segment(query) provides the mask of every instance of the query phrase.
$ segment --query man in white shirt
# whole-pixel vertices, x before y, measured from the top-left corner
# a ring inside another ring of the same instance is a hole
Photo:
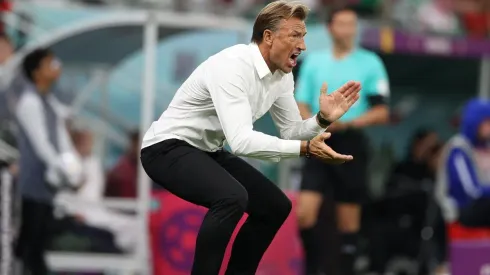
[[[81,166],[72,144],[66,127],[69,111],[52,93],[52,88],[61,73],[61,65],[59,61],[49,49],[36,49],[27,55],[22,62],[22,70],[26,81],[15,108],[15,117],[19,127],[17,142],[20,154],[19,165],[19,176],[18,181],[22,198],[22,222],[17,249],[17,254],[22,260],[26,268],[36,275],[44,275],[48,273],[44,257],[44,253],[49,235],[48,226],[53,217],[53,199],[57,191],[62,188],[73,188],[81,184]]]
[[[331,135],[324,132],[328,125],[343,115],[358,98],[360,83],[350,82],[328,96],[325,84],[319,94],[320,112],[311,118],[303,121],[293,95],[294,83],[291,71],[296,64],[298,55],[306,49],[304,38],[306,34],[305,20],[308,12],[308,7],[295,2],[275,1],[264,8],[259,14],[254,24],[251,44],[230,47],[211,57],[200,65],[178,90],[168,108],[158,120],[154,122],[144,136],[141,157],[143,167],[152,180],[182,199],[210,209],[202,223],[197,239],[192,275],[209,275],[218,274],[227,244],[237,224],[245,211],[249,216],[236,237],[226,275],[254,274],[264,253],[290,212],[291,203],[281,190],[257,170],[235,155],[275,161],[282,159],[302,156],[319,158],[334,165],[353,160],[352,156],[339,154],[326,145],[324,140]],[[269,110],[280,133],[281,138],[270,136],[253,130],[253,123]],[[225,141],[229,144],[232,154],[223,150]]]

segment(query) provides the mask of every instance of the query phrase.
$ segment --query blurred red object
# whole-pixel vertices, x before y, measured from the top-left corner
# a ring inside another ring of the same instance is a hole
[[[462,20],[465,28],[469,36],[480,38],[486,38],[490,33],[490,12],[470,12],[462,15]]]
[[[455,222],[447,225],[448,238],[450,241],[465,240],[473,240],[490,239],[490,229],[484,228],[469,228],[464,226],[457,222]]]
[[[0,11],[4,12],[7,11],[11,11],[12,7],[12,2],[7,0],[0,0]]]

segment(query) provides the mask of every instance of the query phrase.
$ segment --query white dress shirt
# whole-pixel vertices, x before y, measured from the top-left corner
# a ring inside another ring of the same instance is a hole
[[[242,44],[230,47],[209,58],[200,65],[183,84],[178,90],[166,111],[162,114],[158,121],[153,122],[143,139],[143,148],[168,139],[177,139],[182,140],[199,149],[210,152],[216,151],[222,148],[226,139],[233,154],[248,157],[278,161],[282,158],[299,157],[301,140],[308,140],[326,130],[318,125],[315,117],[303,121],[293,95],[294,89],[294,82],[292,73],[286,74],[280,71],[272,73],[263,58],[257,45],[252,43],[248,45]],[[264,115],[269,110],[282,139],[259,132],[253,130],[253,123]]]

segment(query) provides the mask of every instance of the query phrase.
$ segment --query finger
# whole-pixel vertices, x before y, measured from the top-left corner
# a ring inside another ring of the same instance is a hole
[[[351,88],[355,85],[355,82],[353,81],[348,81],[348,82],[341,86],[337,91],[343,95]]]
[[[359,98],[360,97],[359,94],[356,94],[354,97],[354,98],[348,100],[349,107],[353,105]]]
[[[327,132],[325,132],[321,134],[322,141],[323,140],[325,140],[331,137],[331,133]]]
[[[349,98],[354,96],[360,92],[361,86],[359,82],[354,82],[354,85],[353,85],[344,92],[343,95],[345,97],[349,100]]]
[[[345,162],[353,160],[353,156],[351,155],[346,155],[340,154],[336,152],[335,151],[333,156],[332,154],[332,159],[341,161],[345,161]]]
[[[321,87],[320,92],[321,94],[325,95],[327,94],[328,86],[326,82],[324,82]]]
[[[337,164],[341,164],[345,163],[345,161],[330,159],[324,159],[323,161],[328,164],[332,164],[336,165]]]
[[[353,160],[353,156],[340,154],[336,152],[330,147],[325,144],[322,148],[324,152],[328,154],[332,159],[343,161],[349,161]]]
[[[348,162],[346,161],[352,161],[354,159],[352,155],[348,155],[338,154],[338,155],[335,159],[342,161]]]

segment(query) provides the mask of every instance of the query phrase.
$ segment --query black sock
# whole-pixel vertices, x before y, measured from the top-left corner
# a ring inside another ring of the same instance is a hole
[[[319,267],[318,256],[317,242],[315,234],[316,231],[314,226],[313,228],[303,229],[300,230],[300,234],[304,250],[304,274],[315,274],[318,270]]]
[[[358,233],[342,233],[341,236],[341,267],[343,275],[354,275],[355,271],[354,266],[357,255],[358,243]]]

